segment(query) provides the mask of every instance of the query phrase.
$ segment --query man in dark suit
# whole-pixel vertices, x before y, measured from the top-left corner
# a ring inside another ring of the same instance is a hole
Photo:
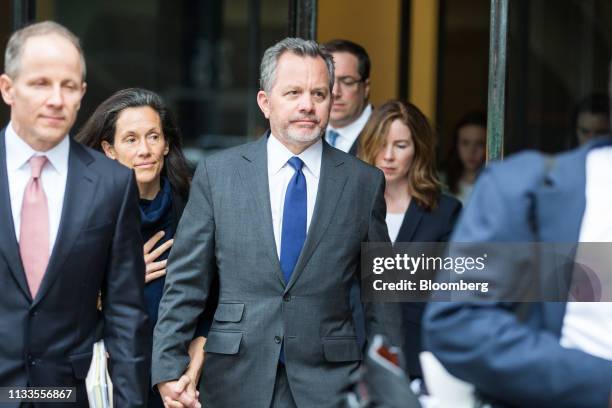
[[[372,107],[369,103],[370,83],[370,68],[371,64],[369,56],[362,46],[351,41],[343,39],[336,39],[326,43],[325,48],[333,55],[335,70],[335,78],[333,90],[333,101],[325,137],[327,142],[339,149],[353,155],[357,155],[360,134],[372,113]]]
[[[430,303],[425,313],[425,344],[452,374],[473,384],[482,394],[508,406],[569,408],[612,407],[612,336],[612,303],[568,302],[515,303],[511,302]],[[542,242],[546,243],[611,242],[612,221],[609,210],[612,205],[612,140],[604,138],[553,158],[532,152],[522,153],[501,163],[489,166],[482,174],[453,236],[453,242]],[[520,265],[524,258],[516,254],[510,257],[516,274],[529,275]],[[557,284],[541,275],[538,285],[548,289]],[[512,277],[504,274],[504,281]]]
[[[115,407],[142,407],[146,404],[148,354],[147,322],[143,304],[144,265],[138,220],[137,193],[132,171],[71,140],[68,133],[75,120],[86,87],[84,58],[77,38],[63,26],[50,22],[43,22],[19,30],[10,37],[5,54],[5,72],[0,78],[2,97],[11,109],[11,121],[0,134],[0,282],[4,294],[0,298],[0,387],[76,387],[76,404],[58,402],[57,406],[88,407],[84,381],[91,361],[93,343],[99,339],[96,328],[103,322],[102,336],[110,356],[109,368],[114,387]],[[98,312],[97,301],[100,291],[102,296],[102,312]]]
[[[270,131],[257,141],[213,155],[200,163],[193,182],[190,198],[178,228],[154,337],[152,378],[164,396],[176,400],[181,387],[178,382],[188,363],[186,346],[207,299],[214,279],[219,278],[220,296],[205,348],[207,353],[200,385],[200,398],[204,407],[335,407],[340,393],[363,358],[355,334],[348,301],[349,284],[360,269],[361,243],[388,241],[385,219],[384,176],[380,171],[330,146],[320,139],[328,121],[333,83],[333,62],[330,55],[313,41],[288,38],[265,50],[261,66],[261,89],[257,96],[259,106],[270,123]],[[399,342],[400,322],[397,304],[366,304],[369,333],[383,332]]]

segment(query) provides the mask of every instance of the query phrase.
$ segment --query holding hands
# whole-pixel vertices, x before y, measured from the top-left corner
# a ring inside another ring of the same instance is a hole
[[[176,381],[169,381],[158,384],[158,389],[164,404],[164,408],[201,408],[201,404],[199,402],[199,393],[196,389],[195,381],[186,374],[184,374]]]

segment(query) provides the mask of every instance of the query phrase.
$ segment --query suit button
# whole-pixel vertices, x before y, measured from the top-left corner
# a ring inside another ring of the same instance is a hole
[[[286,302],[290,302],[291,298],[292,297],[288,294],[285,294],[283,298],[284,301]]]
[[[281,342],[281,338],[280,336],[276,336],[275,335],[274,340],[276,344],[280,344]]]

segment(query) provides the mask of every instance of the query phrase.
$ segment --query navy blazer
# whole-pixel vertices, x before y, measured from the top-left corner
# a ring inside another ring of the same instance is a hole
[[[471,304],[451,302],[429,304],[424,319],[424,338],[427,349],[431,350],[452,374],[474,384],[482,393],[506,404],[524,407],[555,407],[560,408],[607,407],[612,385],[612,362],[576,349],[564,348],[559,344],[566,304],[562,302],[533,303],[525,315],[524,321],[517,320],[518,303],[489,303]],[[611,139],[599,139],[580,148],[557,156],[552,165],[537,152],[526,152],[489,166],[481,175],[453,236],[452,241],[473,242],[528,242],[532,241],[569,243],[578,241],[585,204],[585,159],[590,149],[611,144]]]
[[[395,242],[448,242],[461,210],[462,206],[459,200],[446,194],[441,194],[437,207],[431,211],[427,211],[416,203],[414,199],[410,202]],[[422,350],[421,333],[421,322],[426,303],[418,302],[406,302],[401,305],[405,329],[405,338],[404,353],[406,358],[407,370],[412,377],[420,377],[422,374],[418,356]]]
[[[0,386],[22,387],[29,386],[53,386],[76,387],[77,402],[68,405],[76,407],[88,407],[84,381],[91,361],[93,343],[99,339],[96,327],[103,321],[102,336],[110,356],[109,369],[114,386],[115,407],[143,407],[146,402],[151,341],[144,307],[143,292],[145,266],[142,254],[143,243],[139,230],[138,193],[133,172],[102,154],[70,140],[66,188],[58,234],[41,286],[35,297],[31,297],[21,260],[12,217],[6,161],[5,135],[3,130],[0,134],[0,284],[2,291],[0,301]],[[103,294],[103,313],[97,310],[97,299],[100,290]]]

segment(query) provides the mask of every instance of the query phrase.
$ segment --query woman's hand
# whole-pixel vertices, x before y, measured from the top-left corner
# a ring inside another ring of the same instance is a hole
[[[187,369],[185,373],[191,380],[193,384],[197,387],[200,377],[205,358],[204,346],[206,342],[206,337],[200,336],[193,339],[190,344],[188,349],[188,353],[190,357],[190,362]]]
[[[167,250],[173,245],[174,240],[172,239],[165,242],[153,251],[152,249],[156,244],[164,235],[164,231],[160,231],[152,236],[144,245],[144,259],[146,267],[145,276],[145,283],[148,283],[155,279],[162,277],[166,274],[166,268],[167,260],[155,261],[157,259]]]
[[[197,388],[201,372],[205,354],[204,349],[206,338],[200,336],[193,339],[190,344],[188,351],[190,358],[190,362],[184,374],[176,381],[170,381],[161,383],[157,385],[159,391],[163,401],[165,408],[202,408],[199,399],[199,392]]]

